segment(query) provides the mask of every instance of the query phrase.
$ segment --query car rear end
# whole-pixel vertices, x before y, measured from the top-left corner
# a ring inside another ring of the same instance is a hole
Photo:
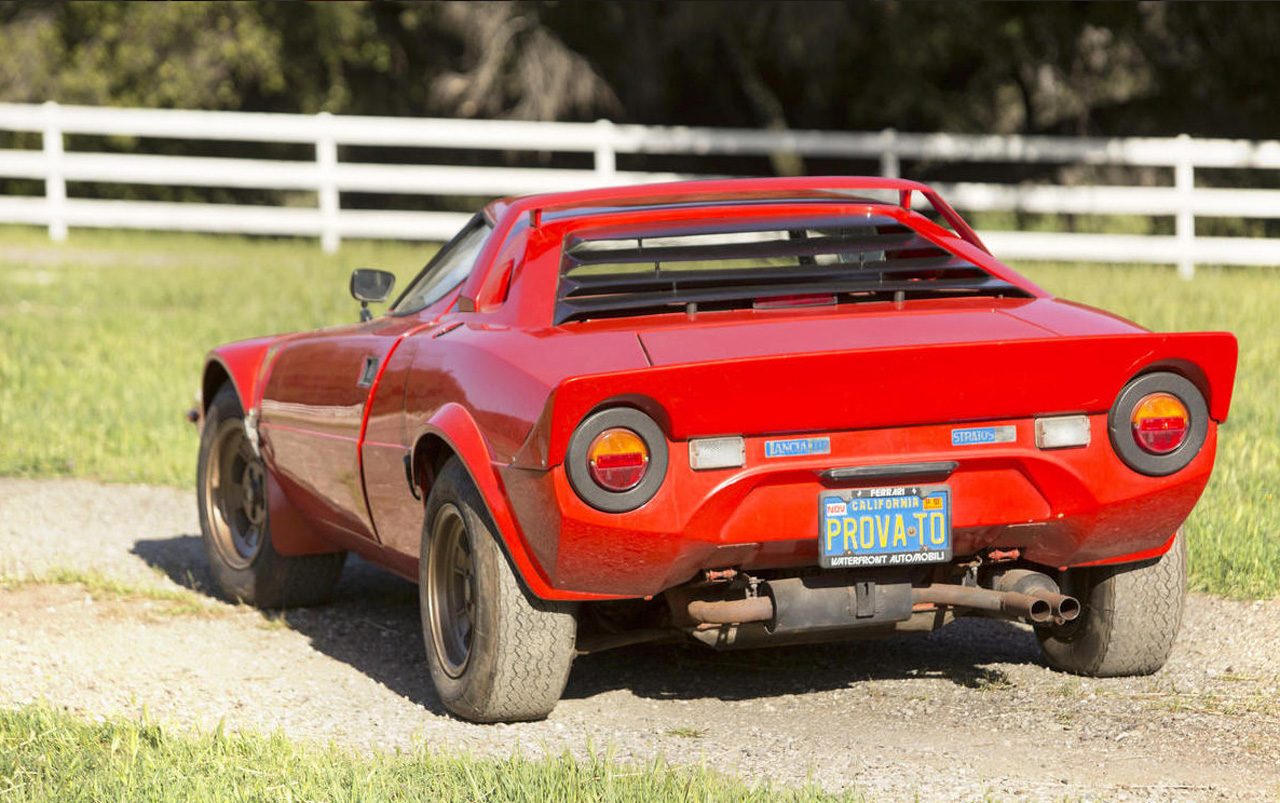
[[[843,200],[840,205],[786,206],[654,223],[621,217],[567,234],[558,258],[551,339],[633,331],[649,367],[569,378],[558,385],[521,458],[503,469],[503,481],[526,541],[557,589],[632,597],[668,596],[677,625],[713,646],[734,646],[938,626],[952,610],[980,610],[1040,622],[1078,614],[1056,581],[1067,567],[1151,559],[1166,550],[1210,478],[1218,426],[1227,416],[1235,364],[1235,339],[1225,334],[1155,335],[1104,313],[1052,299],[965,240],[898,206]]]

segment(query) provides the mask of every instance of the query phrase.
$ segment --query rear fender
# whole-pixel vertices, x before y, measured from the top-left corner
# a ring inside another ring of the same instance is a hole
[[[1180,531],[1175,531],[1162,545],[1146,550],[1072,565],[1058,567],[1062,572],[1072,568],[1081,568],[1099,566],[1106,566],[1140,562],[1159,558],[1171,550]]]
[[[499,538],[512,564],[529,590],[537,597],[550,600],[580,600],[613,599],[613,596],[565,591],[555,588],[535,558],[512,512],[501,480],[484,437],[470,413],[459,404],[451,402],[440,408],[415,435],[413,442],[417,443],[425,436],[434,435],[442,439],[462,462],[484,501]]]

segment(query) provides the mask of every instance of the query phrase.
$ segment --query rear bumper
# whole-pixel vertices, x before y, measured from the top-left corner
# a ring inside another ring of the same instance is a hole
[[[1042,451],[1034,445],[1033,419],[981,422],[1017,427],[1014,443],[952,447],[952,424],[829,433],[831,454],[766,459],[763,437],[747,438],[745,467],[695,472],[689,468],[687,442],[671,442],[667,478],[656,496],[637,510],[620,514],[601,513],[582,502],[569,485],[562,466],[543,471],[500,466],[508,498],[526,543],[555,589],[568,593],[651,596],[692,578],[700,569],[733,566],[751,570],[812,566],[818,562],[818,495],[825,487],[819,473],[832,468],[927,461],[955,461],[958,467],[945,482],[952,490],[953,553],[959,559],[989,548],[1021,548],[1024,559],[1050,567],[1139,560],[1160,554],[1197,502],[1210,476],[1216,449],[1216,422],[1211,422],[1204,448],[1186,468],[1168,477],[1141,476],[1119,460],[1108,439],[1105,414],[1090,416],[1091,444],[1086,447]]]

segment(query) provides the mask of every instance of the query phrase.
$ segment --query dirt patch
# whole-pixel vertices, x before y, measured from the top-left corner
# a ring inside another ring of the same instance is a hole
[[[814,781],[830,789],[857,787],[876,797],[974,798],[987,794],[1022,798],[1275,799],[1280,792],[1280,605],[1192,596],[1181,638],[1167,669],[1151,678],[1096,680],[1070,677],[1044,668],[1029,630],[1003,622],[970,619],[930,636],[722,655],[689,647],[637,647],[578,659],[561,705],[546,722],[477,727],[446,716],[426,676],[413,586],[352,560],[333,604],[272,617],[232,605],[215,617],[159,615],[151,599],[105,599],[76,586],[20,586],[0,594],[0,704],[14,705],[42,699],[93,715],[148,713],[173,724],[283,730],[293,736],[388,748],[423,741],[440,748],[493,754],[610,748],[619,759],[703,762],[751,780]],[[83,483],[3,480],[0,484],[0,568],[11,574],[69,567],[169,589],[208,587],[189,491]]]

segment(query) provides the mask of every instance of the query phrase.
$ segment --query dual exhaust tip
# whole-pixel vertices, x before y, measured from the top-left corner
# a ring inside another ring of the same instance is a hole
[[[1028,614],[1028,618],[1037,623],[1052,621],[1059,624],[1072,621],[1078,618],[1081,612],[1081,604],[1075,597],[1058,593],[1045,592],[1032,596],[1035,601],[1033,605],[1038,606],[1043,603],[1048,605],[1047,616],[1043,610],[1038,611],[1034,609]],[[1037,618],[1042,616],[1046,618]]]
[[[913,602],[926,603],[993,612],[1013,618],[1024,619],[1034,624],[1063,623],[1074,620],[1080,616],[1081,606],[1076,598],[1059,593],[1055,585],[1051,588],[1040,586],[1021,590],[938,584],[913,589]]]
[[[1062,594],[1056,582],[1046,574],[1028,569],[1007,569],[993,572],[989,582],[993,589],[1008,595],[1021,594],[1030,597],[1032,601],[1026,618],[1037,623],[1052,621],[1058,625],[1077,619],[1081,612],[1081,604],[1077,598]],[[1041,603],[1048,603],[1047,618],[1045,609]]]

